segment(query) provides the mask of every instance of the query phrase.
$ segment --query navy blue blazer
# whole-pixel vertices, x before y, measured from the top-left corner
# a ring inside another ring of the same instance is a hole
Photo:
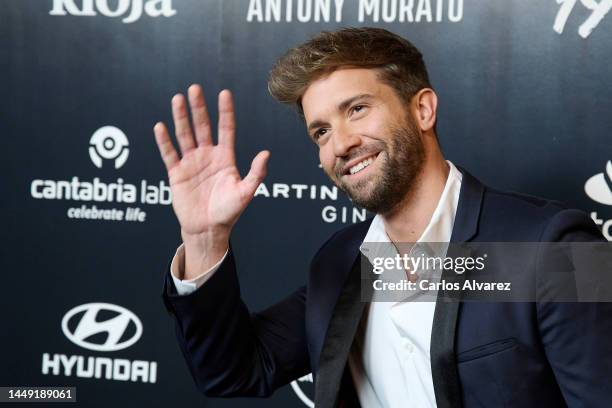
[[[312,260],[307,284],[280,302],[261,312],[251,314],[241,299],[232,248],[217,272],[201,287],[190,295],[178,296],[169,274],[165,278],[163,298],[168,311],[175,316],[178,342],[197,386],[205,395],[220,397],[245,396],[266,397],[278,388],[310,372],[315,378],[315,403],[318,408],[359,406],[347,366],[347,358],[365,303],[360,301],[360,246],[370,225],[370,220],[341,229],[324,243]],[[608,407],[612,402],[612,303],[464,302],[442,302],[438,299],[434,316],[430,355],[437,407]],[[586,213],[564,207],[559,203],[489,188],[462,169],[463,179],[451,242],[485,242],[518,241],[525,242],[602,241],[601,234]]]

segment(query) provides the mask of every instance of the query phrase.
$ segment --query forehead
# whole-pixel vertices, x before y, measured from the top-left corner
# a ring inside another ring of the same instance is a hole
[[[342,68],[334,71],[330,74],[313,81],[308,87],[304,93],[301,100],[305,118],[307,122],[334,109],[343,101],[360,94],[369,94],[376,98],[385,98],[390,96],[393,92],[392,88],[385,84],[379,79],[377,70],[373,69],[355,68]]]

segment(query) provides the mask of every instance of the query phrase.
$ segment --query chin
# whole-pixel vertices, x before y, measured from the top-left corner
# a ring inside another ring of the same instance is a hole
[[[359,207],[364,208],[369,211],[373,212],[377,212],[375,209],[377,208],[378,204],[375,199],[373,191],[368,191],[367,193],[355,194],[347,194],[355,205]]]

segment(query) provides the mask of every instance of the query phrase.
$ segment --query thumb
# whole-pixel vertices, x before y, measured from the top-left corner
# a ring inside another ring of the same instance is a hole
[[[248,197],[249,201],[252,198],[257,188],[267,174],[267,163],[270,157],[270,151],[265,150],[258,153],[253,160],[249,172],[240,183],[243,197]]]

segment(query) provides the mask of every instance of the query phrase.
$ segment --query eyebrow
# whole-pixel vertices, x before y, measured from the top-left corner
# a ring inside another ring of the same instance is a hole
[[[337,110],[341,112],[345,110],[356,101],[362,99],[370,98],[374,97],[370,94],[365,93],[361,94],[346,99],[338,104]],[[324,126],[328,123],[320,120],[314,120],[308,127],[308,133],[310,133],[313,129]]]

